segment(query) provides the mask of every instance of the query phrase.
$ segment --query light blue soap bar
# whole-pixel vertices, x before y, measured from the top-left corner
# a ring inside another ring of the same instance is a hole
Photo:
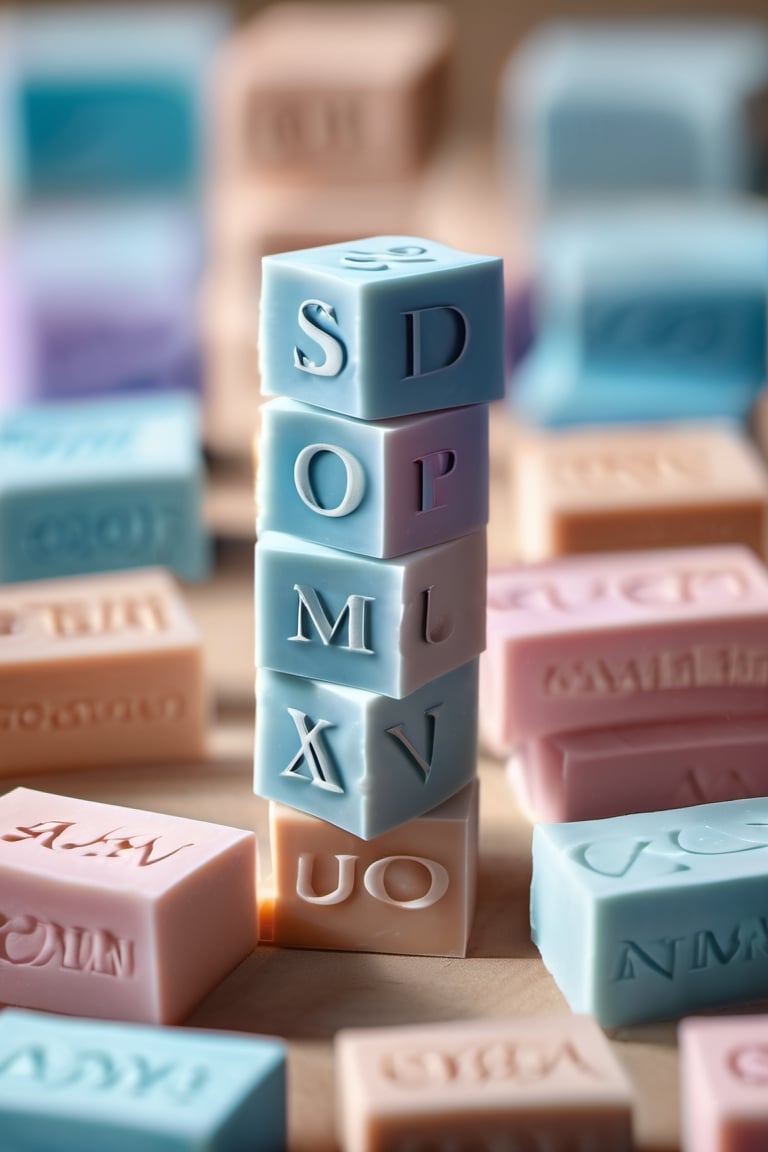
[[[487,562],[485,529],[452,541],[389,560],[374,559],[317,545],[283,533],[268,532],[261,535],[256,547],[256,666],[358,688],[399,699],[449,671],[477,657],[485,646],[485,611]]]
[[[753,103],[768,83],[768,29],[757,22],[693,19],[673,21],[588,21],[553,23],[531,36],[508,66],[502,88],[503,146],[510,174],[524,172],[539,203],[554,204],[578,197],[663,193],[725,194],[754,188],[766,180],[765,143],[760,140]]]
[[[604,1027],[613,1027],[640,1021],[682,1016],[701,1009],[768,997],[768,918],[765,913],[768,884],[768,799],[760,798],[575,823],[537,825],[534,830],[531,917],[533,940],[573,1011],[592,1013]]]
[[[63,1018],[17,1010],[0,1011],[0,1142],[5,1152],[161,1152],[283,1152],[286,1145],[285,1049],[283,1043],[271,1038],[184,1029],[155,1028]]]
[[[17,14],[13,28],[13,127],[15,184],[20,198],[50,198],[54,196],[196,193],[206,166],[206,74],[229,26],[224,7],[213,5],[170,5],[161,3],[152,5],[139,21],[132,6],[47,8]]]
[[[374,557],[392,557],[441,543],[485,527],[488,516],[488,410],[485,404],[374,423],[343,417],[287,399],[277,399],[262,406],[258,480],[259,532],[277,530],[336,548]]]
[[[30,407],[0,416],[0,581],[8,582],[159,565],[169,567],[185,580],[202,580],[209,569],[209,547],[202,520],[203,469],[199,444],[199,417],[197,403],[180,393],[161,396]]]
[[[265,257],[263,264],[259,345],[262,386],[267,395],[284,395],[326,409],[368,420],[382,420],[404,415],[492,401],[503,396],[503,350],[504,330],[502,261],[498,258],[468,254],[430,240],[398,236],[380,236]]]
[[[379,694],[260,669],[257,678],[257,715],[254,787],[255,793],[318,817],[367,840],[418,817],[456,793],[475,776],[477,751],[478,661],[473,660],[396,701]]]

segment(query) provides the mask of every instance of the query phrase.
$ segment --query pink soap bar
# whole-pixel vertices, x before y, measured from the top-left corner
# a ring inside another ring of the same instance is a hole
[[[578,1149],[593,1152],[628,1152],[632,1145],[632,1092],[609,1044],[595,1021],[586,1016],[548,1017],[481,1020],[401,1027],[341,1031],[336,1038],[339,1130],[343,1152],[417,1152],[431,1150],[487,1149],[502,1152],[564,1152]]]
[[[679,1031],[681,1071],[682,1152],[764,1152],[768,1146],[768,1015],[721,1018],[688,1018],[681,1023]]]
[[[556,822],[586,820],[768,795],[768,718],[760,717],[689,720],[561,734],[527,740],[510,763],[510,775],[524,807],[535,822]]]
[[[740,546],[715,546],[704,548],[572,557],[540,565],[491,571],[488,581],[488,636],[486,653],[481,661],[481,725],[486,740],[496,750],[510,749],[516,741],[535,735],[696,716],[757,714],[765,711],[768,700],[768,571],[752,552]]]
[[[207,823],[17,788],[0,798],[0,1003],[72,1014],[149,1023],[180,1023],[212,988],[256,946],[255,839],[253,833]]]

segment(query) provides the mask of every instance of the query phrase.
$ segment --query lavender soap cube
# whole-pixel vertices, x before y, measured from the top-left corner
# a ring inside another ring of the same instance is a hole
[[[400,699],[432,680],[480,655],[485,643],[485,586],[487,566],[484,529],[450,542],[385,561],[325,548],[282,533],[269,532],[260,537],[256,552],[256,618],[259,622],[256,646],[256,666],[358,688]]]
[[[288,532],[309,541],[368,556],[390,558],[456,538],[483,528],[488,518],[488,412],[485,404],[372,423],[337,416],[285,398],[268,402],[261,410],[261,445],[259,455],[259,533],[269,530]]]
[[[476,774],[478,660],[473,660],[396,701],[372,692],[259,669],[257,684],[257,715],[254,789],[257,794],[308,813],[367,840],[407,822],[434,808],[464,787]]]
[[[503,396],[503,297],[502,262],[499,258],[471,255],[428,240],[398,236],[382,236],[265,257],[263,264],[260,334],[260,369],[266,395],[285,395],[322,408],[368,420],[381,420],[411,414],[492,401]]]

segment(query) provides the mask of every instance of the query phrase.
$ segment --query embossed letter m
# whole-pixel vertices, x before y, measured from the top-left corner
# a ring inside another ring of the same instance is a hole
[[[305,634],[305,626],[310,622],[315,627],[323,644],[329,646],[341,628],[346,617],[348,626],[347,635],[348,644],[340,646],[348,650],[365,654],[373,654],[373,650],[366,646],[366,605],[375,598],[361,595],[349,595],[335,622],[330,619],[315,589],[308,586],[294,584],[294,590],[299,594],[297,633],[288,638],[293,641],[311,641],[312,637]]]

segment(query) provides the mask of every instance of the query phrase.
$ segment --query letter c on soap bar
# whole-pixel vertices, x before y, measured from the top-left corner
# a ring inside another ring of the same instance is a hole
[[[294,482],[299,496],[305,505],[315,512],[323,516],[336,518],[349,515],[358,507],[364,496],[366,484],[364,470],[358,458],[344,448],[323,443],[304,446],[297,456],[294,467]],[[335,507],[325,508],[318,501],[312,486],[310,475],[310,469],[313,459],[321,452],[328,452],[337,456],[343,465],[346,473],[346,482],[344,494],[341,500]]]

